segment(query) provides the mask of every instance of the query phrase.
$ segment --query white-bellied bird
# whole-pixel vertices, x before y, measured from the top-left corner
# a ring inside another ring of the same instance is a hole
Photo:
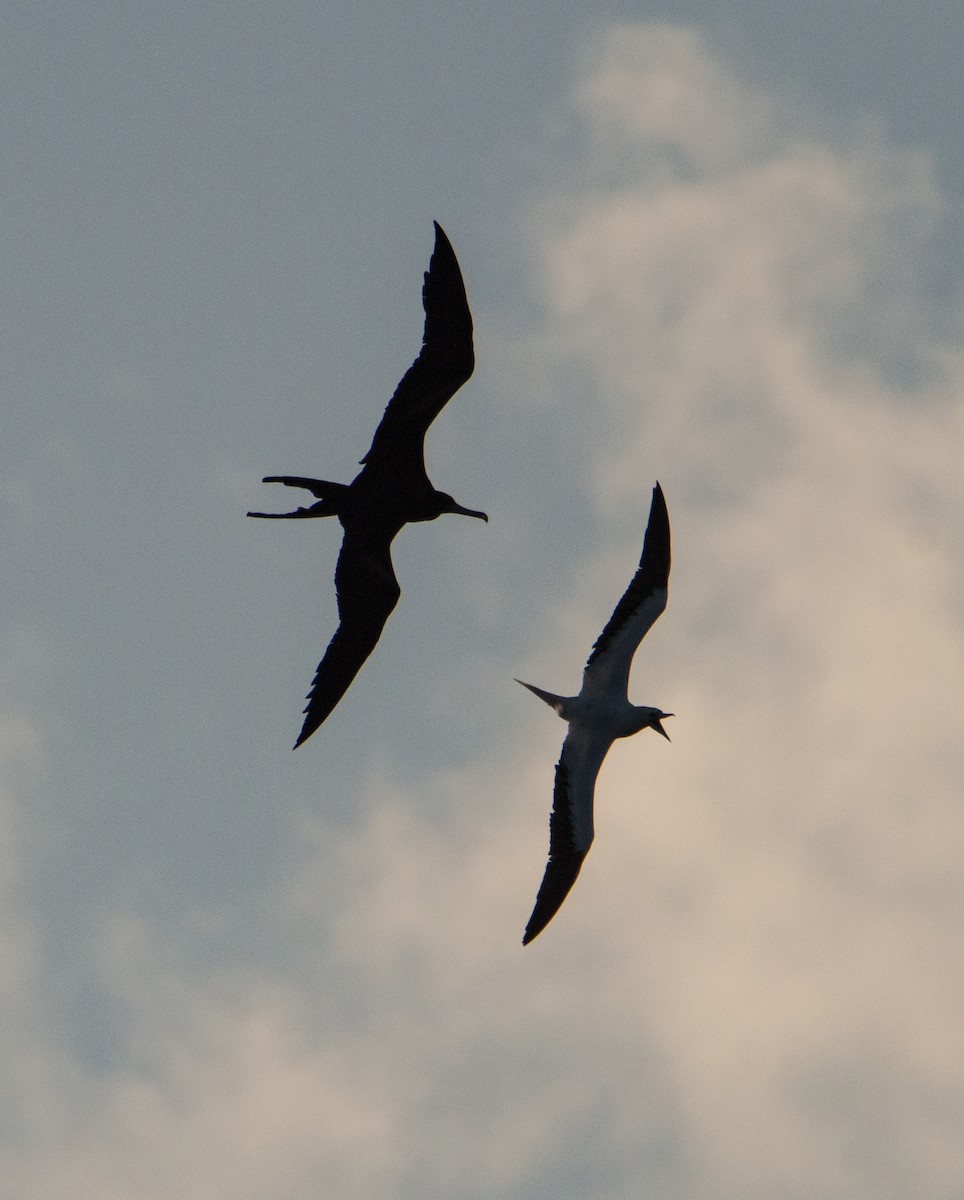
[[[383,628],[401,595],[391,559],[391,543],[406,523],[432,520],[447,512],[487,519],[487,514],[460,506],[449,494],[436,490],[428,478],[424,463],[424,438],[428,427],[474,370],[473,325],[461,272],[453,248],[436,221],[434,249],[421,291],[425,320],[422,349],[390,400],[357,476],[349,485],[299,476],[268,476],[262,480],[308,490],[318,502],[289,513],[248,512],[249,517],[285,519],[337,516],[345,532],[335,572],[339,625],[316,671],[295,749],[313,734],[335,708],[378,641]]]
[[[634,654],[643,637],[666,607],[671,556],[669,519],[662,488],[655,485],[639,568],[589,655],[579,695],[563,697],[517,680],[552,707],[569,725],[556,771],[550,823],[549,861],[523,939],[524,946],[533,940],[556,914],[575,882],[593,840],[594,785],[604,759],[614,741],[650,727],[670,740],[660,721],[672,715],[654,707],[633,705],[628,699],[628,681]]]

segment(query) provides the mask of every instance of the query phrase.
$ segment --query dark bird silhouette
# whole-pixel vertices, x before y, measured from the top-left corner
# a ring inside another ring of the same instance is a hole
[[[436,490],[427,477],[424,462],[424,438],[428,427],[474,370],[473,325],[458,261],[446,234],[435,222],[435,245],[422,290],[425,321],[422,350],[399,384],[382,417],[358,475],[348,485],[298,476],[268,476],[262,480],[308,490],[318,502],[289,513],[248,512],[247,516],[272,519],[289,519],[337,516],[345,532],[335,572],[339,625],[319,665],[307,698],[306,717],[294,748],[300,745],[329,717],[375,646],[401,594],[391,559],[391,542],[406,523],[432,520],[447,512],[487,519],[487,514],[462,507],[449,494]]]
[[[628,701],[628,682],[633,656],[643,637],[666,607],[670,566],[670,528],[664,496],[658,482],[653,491],[650,514],[638,570],[593,648],[586,664],[580,695],[565,698],[517,680],[556,710],[569,726],[555,774],[553,805],[551,811],[549,861],[523,939],[524,946],[533,940],[556,914],[575,882],[593,840],[593,811],[595,780],[612,742],[650,727],[670,740],[660,722],[671,715],[653,707],[635,706]]]

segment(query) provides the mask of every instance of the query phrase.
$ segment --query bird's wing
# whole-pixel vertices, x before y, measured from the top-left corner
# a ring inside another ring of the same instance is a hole
[[[528,944],[541,932],[559,909],[574,884],[593,840],[593,802],[595,782],[603,760],[612,742],[612,738],[596,735],[579,726],[571,726],[563,745],[561,756],[556,768],[552,810],[550,816],[550,842],[548,863],[523,939],[523,945]]]
[[[377,643],[387,620],[397,603],[400,592],[390,556],[390,540],[376,540],[346,531],[335,572],[335,580],[340,623],[318,667],[308,694],[303,727],[295,744],[295,749],[316,731],[337,705]]]
[[[654,487],[649,518],[639,565],[636,573],[590,653],[584,673],[583,694],[605,692],[627,694],[629,675],[634,654],[642,639],[666,607],[671,557],[669,518],[663,493],[659,483]]]
[[[474,368],[473,325],[461,272],[453,249],[443,229],[435,222],[435,246],[424,280],[422,298],[425,315],[423,343],[419,356],[405,374],[386,408],[369,450],[361,462],[367,464],[388,463],[395,466],[400,455],[415,454],[423,470],[422,449],[425,432],[447,402],[471,375]]]

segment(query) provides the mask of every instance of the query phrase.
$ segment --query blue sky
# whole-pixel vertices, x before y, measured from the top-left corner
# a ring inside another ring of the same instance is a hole
[[[870,1200],[957,1196],[964,1185],[964,1049],[962,1043],[964,572],[962,264],[964,18],[958,5],[696,3],[586,8],[256,5],[22,7],[5,21],[0,116],[3,131],[0,518],[4,562],[0,668],[1,1171],[17,1200],[516,1197]],[[431,429],[426,454],[435,484],[490,515],[489,525],[449,518],[402,532],[393,554],[404,595],[374,655],[326,726],[293,754],[304,692],[333,627],[338,526],[257,524],[243,514],[275,501],[261,475],[285,471],[348,480],[421,336],[420,285],[438,219],[458,252],[476,322],[477,372]],[[552,774],[565,728],[511,678],[566,692],[632,573],[655,478],[666,492],[675,543],[669,607],[639,652],[630,695],[674,712],[671,745],[645,734],[613,749],[597,787],[597,841],[566,907],[530,948],[519,944],[545,861]]]

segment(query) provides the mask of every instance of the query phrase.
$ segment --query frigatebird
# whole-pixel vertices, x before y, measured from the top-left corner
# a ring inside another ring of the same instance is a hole
[[[643,637],[666,607],[671,556],[669,518],[660,483],[655,486],[638,570],[589,654],[579,695],[565,698],[517,680],[552,707],[569,725],[556,771],[550,823],[549,861],[523,939],[523,946],[532,941],[556,914],[575,882],[593,840],[593,811],[595,780],[612,742],[650,727],[670,740],[660,721],[673,715],[654,707],[632,705],[628,699],[628,682],[633,657]]]
[[[337,516],[345,532],[335,572],[339,625],[314,675],[296,748],[315,732],[337,705],[377,643],[386,622],[401,596],[391,557],[391,543],[406,523],[432,520],[447,512],[488,519],[485,513],[462,507],[448,494],[437,490],[428,479],[424,463],[424,438],[428,427],[474,370],[473,325],[461,272],[453,249],[441,226],[435,221],[435,244],[422,289],[425,324],[421,351],[400,382],[383,415],[357,477],[348,485],[299,476],[266,476],[263,480],[310,491],[318,502],[289,513],[248,512],[249,517],[288,519]]]

